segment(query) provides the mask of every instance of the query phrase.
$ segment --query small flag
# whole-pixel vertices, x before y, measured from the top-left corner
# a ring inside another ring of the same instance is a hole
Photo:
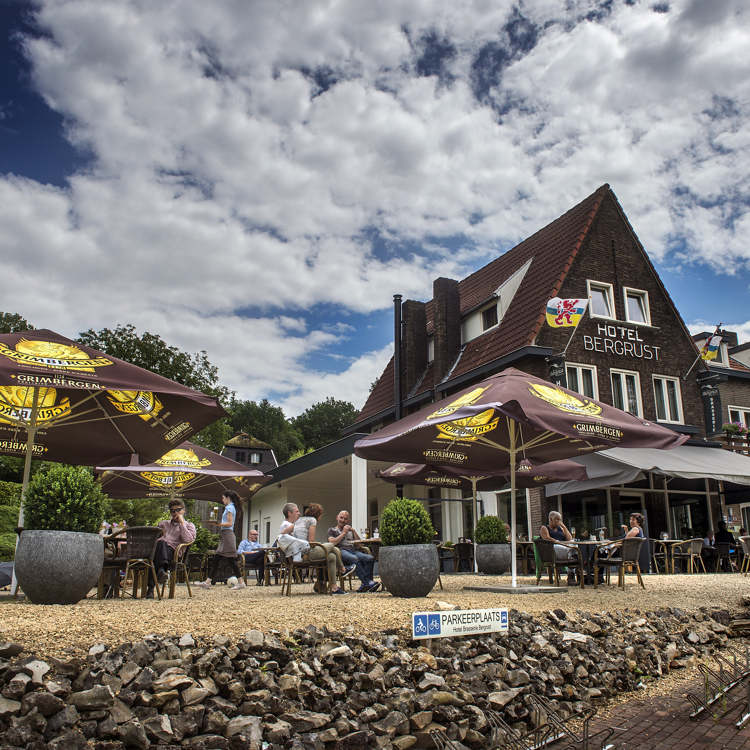
[[[588,299],[561,299],[557,297],[548,301],[546,309],[546,316],[548,324],[552,327],[576,327],[585,312],[588,304]]]
[[[717,357],[720,344],[722,340],[722,336],[712,335],[706,342],[700,352],[700,358],[705,361],[713,360]]]

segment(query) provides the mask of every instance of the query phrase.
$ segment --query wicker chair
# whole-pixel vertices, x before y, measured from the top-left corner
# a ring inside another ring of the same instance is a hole
[[[746,536],[744,537],[740,537],[739,540],[741,547],[742,558],[740,568],[740,572],[745,574],[746,577],[749,571],[750,573],[750,537]]]
[[[702,538],[695,538],[673,546],[672,554],[674,567],[674,561],[687,561],[688,573],[698,572],[699,566],[703,568],[703,572],[706,572],[704,563],[701,554],[703,543]]]
[[[646,541],[645,538],[627,538],[610,545],[610,550],[620,547],[621,557],[599,557],[600,548],[597,547],[594,558],[594,588],[598,587],[599,568],[604,568],[608,585],[610,580],[611,567],[618,567],[618,587],[624,588],[624,580],[625,566],[631,565],[636,571],[638,583],[645,589],[639,563],[639,557],[642,545]]]
[[[736,553],[733,555],[731,549],[732,545],[727,542],[716,542],[717,558],[715,572],[720,572],[721,568],[721,564],[723,560],[726,560],[729,572],[736,572],[735,566],[736,558]]]
[[[551,582],[551,575],[554,571],[554,581],[556,586],[560,586],[560,569],[565,568],[574,569],[578,572],[581,589],[584,587],[584,577],[583,564],[580,556],[574,560],[557,560],[554,546],[560,542],[545,540],[537,537],[534,541],[535,549],[539,559],[539,565],[537,566],[536,583],[538,585],[544,568],[547,567],[550,574],[550,584]]]
[[[105,553],[103,565],[98,584],[97,593],[97,599],[118,597],[121,592],[120,572],[125,568],[127,561],[124,550],[125,536],[125,529],[122,529],[114,534],[103,537]]]
[[[122,590],[124,596],[129,573],[133,572],[133,590],[131,596],[137,597],[138,581],[140,580],[141,595],[145,598],[147,587],[147,572],[152,572],[154,582],[157,577],[153,562],[157,542],[164,535],[159,527],[145,526],[127,528],[125,532],[126,539],[125,552],[126,565],[123,577],[123,585]],[[161,590],[157,585],[156,589],[159,599],[161,599]]]
[[[311,575],[317,570],[319,581],[326,581],[326,593],[330,593],[332,588],[332,582],[328,580],[328,564],[327,553],[320,560],[310,560],[306,557],[299,561],[295,561],[279,548],[273,551],[280,557],[282,569],[282,595],[291,596],[292,581],[296,580],[302,583],[302,572]],[[315,542],[310,542],[310,548],[319,547],[326,551],[322,544]],[[343,589],[344,581],[340,578],[339,584]]]
[[[460,572],[463,562],[467,562],[469,566],[469,571],[472,572],[474,568],[474,548],[473,544],[466,542],[460,542],[453,545],[454,572]]]
[[[169,561],[167,571],[169,575],[169,599],[173,599],[175,594],[175,586],[181,573],[187,585],[188,597],[192,597],[189,578],[190,572],[189,563],[191,543],[181,543],[174,551],[173,558]],[[162,584],[160,594],[163,599],[167,582]]]

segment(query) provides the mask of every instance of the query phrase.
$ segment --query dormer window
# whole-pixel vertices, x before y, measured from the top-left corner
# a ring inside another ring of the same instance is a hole
[[[626,320],[631,323],[650,325],[650,313],[648,301],[648,292],[629,288],[624,288]]]
[[[613,319],[615,318],[613,289],[612,285],[600,282],[591,281],[587,281],[590,302],[590,316],[595,317]]]
[[[497,325],[498,321],[497,304],[494,304],[493,306],[486,309],[482,312],[482,316],[483,332]]]

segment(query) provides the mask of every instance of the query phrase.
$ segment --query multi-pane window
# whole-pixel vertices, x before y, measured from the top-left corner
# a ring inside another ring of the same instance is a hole
[[[589,297],[591,301],[590,308],[590,315],[594,317],[615,318],[613,290],[612,285],[600,282],[587,281],[589,292]]]
[[[640,400],[640,391],[639,376],[637,372],[633,372],[617,370],[611,370],[613,401],[615,407],[628,412],[637,416],[642,416]]]
[[[498,315],[497,306],[496,304],[491,307],[483,311],[482,316],[483,330],[485,331],[494,326],[498,325]]]
[[[682,423],[681,397],[679,383],[678,379],[661,376],[653,376],[654,394],[657,420],[667,422],[678,423]]]
[[[729,421],[742,424],[749,428],[750,428],[750,408],[737,407],[733,406],[728,406]]]
[[[591,366],[567,364],[566,368],[567,388],[571,390],[593,399],[598,399],[598,388],[596,372],[596,368]]]
[[[625,300],[626,321],[633,323],[650,324],[650,315],[647,292],[634,289],[624,288]]]

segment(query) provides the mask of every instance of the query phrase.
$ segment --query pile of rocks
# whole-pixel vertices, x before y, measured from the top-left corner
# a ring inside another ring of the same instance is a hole
[[[597,702],[677,667],[683,667],[723,645],[731,634],[728,611],[697,612],[691,615],[672,609],[645,613],[567,613],[555,609],[542,618],[512,611],[509,632],[468,639],[433,641],[431,651],[396,630],[367,639],[350,632],[332,632],[312,626],[290,633],[250,631],[237,641],[224,636],[197,642],[191,636],[150,638],[110,648],[104,644],[93,645],[86,659],[24,657],[20,645],[0,644],[0,746],[36,750],[76,750],[88,746],[102,750],[143,749],[153,744],[236,750],[344,750],[367,747],[382,750],[432,747],[431,730],[442,727],[449,737],[475,749],[485,746],[489,727],[482,709],[496,709],[513,727],[524,730],[545,719],[527,705],[529,693],[546,696],[563,719],[580,707],[579,701]]]

